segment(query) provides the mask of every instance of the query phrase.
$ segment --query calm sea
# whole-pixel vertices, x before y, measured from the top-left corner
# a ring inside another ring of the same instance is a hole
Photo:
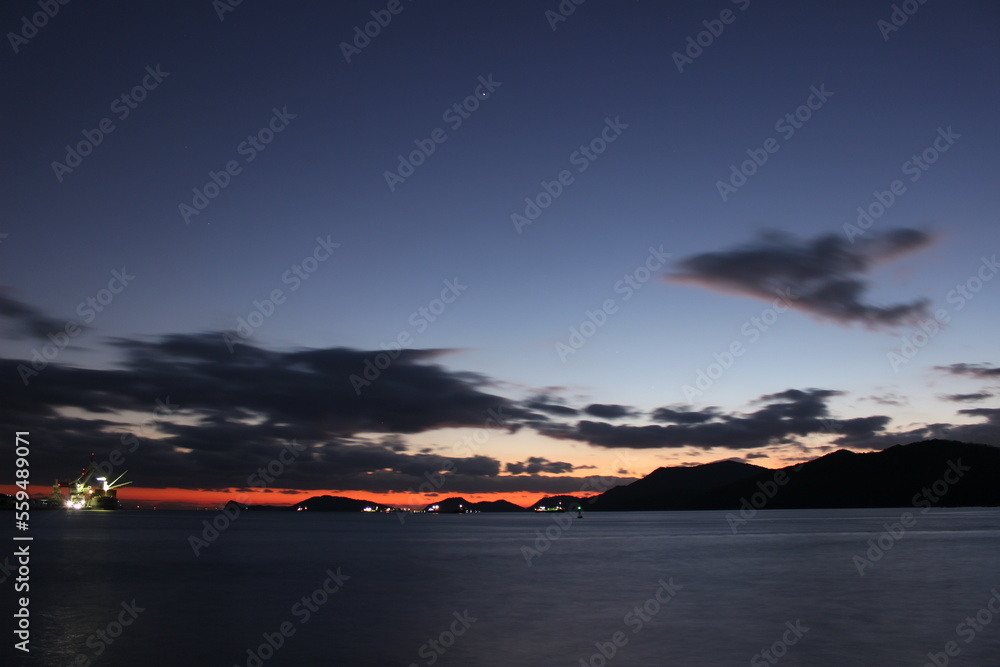
[[[1000,509],[914,510],[908,527],[900,521],[905,509],[764,511],[742,524],[720,512],[592,513],[579,520],[572,514],[409,515],[402,521],[395,515],[244,512],[195,555],[191,541],[218,512],[34,512],[30,605],[31,655],[17,654],[14,664],[129,666],[459,666],[778,665],[839,666],[951,665],[1000,666],[1000,576]],[[5,654],[12,653],[12,580],[3,582]]]

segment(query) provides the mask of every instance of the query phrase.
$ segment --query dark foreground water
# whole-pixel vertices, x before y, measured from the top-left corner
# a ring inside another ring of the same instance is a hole
[[[1000,583],[1000,509],[914,511],[914,525],[894,527],[905,510],[765,511],[733,530],[725,512],[588,514],[580,521],[574,515],[506,514],[393,516],[307,513],[244,513],[196,556],[189,541],[216,512],[34,512],[30,603],[32,636],[30,656],[16,655],[14,665],[255,665],[446,666],[791,665],[882,666],[938,664],[1000,666]],[[5,655],[12,654],[12,579],[3,582]],[[868,543],[881,540],[883,556]]]

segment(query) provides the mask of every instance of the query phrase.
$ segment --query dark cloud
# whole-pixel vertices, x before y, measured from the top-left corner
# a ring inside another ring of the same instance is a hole
[[[674,406],[672,407],[662,407],[653,411],[651,418],[655,421],[672,423],[686,425],[704,423],[716,418],[720,415],[716,407],[709,407],[702,410],[693,410],[688,406]]]
[[[516,463],[507,463],[505,468],[507,472],[514,475],[547,473],[548,474],[564,474],[573,472],[580,469],[592,468],[595,466],[574,466],[573,464],[565,462],[553,462],[541,457],[530,457],[527,461]]]
[[[405,441],[401,436],[395,435],[384,436],[380,441],[380,444],[389,448],[393,451],[398,452],[406,451],[408,447]]]
[[[946,424],[932,424],[926,426],[914,428],[909,430],[889,433],[857,433],[853,435],[841,437],[834,441],[839,447],[866,450],[882,450],[898,444],[902,444],[936,438],[944,438],[950,425]]]
[[[634,414],[633,410],[626,406],[614,404],[590,404],[584,408],[584,412],[588,415],[604,419],[614,419],[623,418]]]
[[[983,422],[970,424],[952,425],[948,428],[948,437],[952,439],[975,443],[1000,445],[1000,408],[971,408],[959,410],[959,414],[982,418]]]
[[[852,446],[852,442],[864,438],[869,438],[884,431],[890,420],[887,416],[871,416],[839,420],[837,420],[836,431],[841,436],[834,440],[835,445]]]
[[[994,396],[992,393],[986,392],[975,392],[973,393],[965,393],[944,395],[940,398],[944,400],[956,402],[975,402],[985,400]]]
[[[665,277],[666,281],[695,284],[718,291],[741,294],[768,300],[783,296],[788,306],[844,324],[860,323],[873,328],[912,324],[927,315],[928,300],[920,299],[907,303],[885,306],[866,303],[864,297],[869,284],[860,278],[877,264],[930,245],[932,237],[924,232],[911,229],[897,229],[878,235],[872,234],[852,245],[839,235],[827,235],[808,241],[780,233],[764,234],[754,242],[726,251],[698,254],[677,262],[678,272]]]
[[[35,308],[8,295],[8,290],[0,288],[0,319],[3,323],[2,335],[9,339],[29,339],[48,340],[49,334],[57,334],[66,330],[67,320],[58,320],[50,318]],[[78,322],[74,322],[81,331],[87,328]]]
[[[574,416],[579,414],[579,410],[562,404],[553,402],[554,399],[547,395],[541,395],[532,398],[525,402],[525,407],[531,409],[559,416]]]
[[[1000,378],[1000,367],[992,367],[986,364],[955,363],[947,366],[935,366],[935,370],[941,371],[956,375],[962,375],[976,378],[985,379]]]
[[[986,418],[988,422],[996,423],[1000,423],[1000,408],[970,408],[968,409],[963,409],[958,411],[959,414],[963,414],[977,416]]]
[[[813,389],[802,390],[796,389],[789,389],[782,392],[764,395],[753,402],[770,404],[763,410],[768,410],[776,414],[793,418],[819,418],[827,415],[826,399],[843,394],[835,390]]]
[[[125,357],[114,369],[82,369],[51,363],[23,385],[18,366],[30,367],[27,362],[0,360],[0,388],[6,399],[0,407],[0,422],[30,432],[39,445],[32,465],[40,480],[67,476],[86,463],[92,451],[102,460],[117,448],[137,485],[153,487],[245,486],[251,473],[269,464],[293,440],[310,447],[282,472],[278,486],[306,489],[371,489],[376,485],[402,491],[449,463],[456,473],[467,479],[499,475],[500,462],[485,456],[408,453],[401,435],[449,427],[509,428],[534,415],[507,399],[481,391],[469,374],[457,374],[425,361],[435,358],[435,352],[406,350],[360,395],[354,391],[349,376],[362,372],[365,359],[377,353],[338,348],[276,352],[241,343],[231,355],[220,334],[172,335],[150,341],[118,340],[113,344]],[[150,415],[141,430],[118,415],[125,412]],[[383,442],[371,443],[354,437],[360,434],[385,434]]]
[[[971,408],[957,411],[959,414],[982,418],[983,422],[967,424],[958,424],[936,423],[918,427],[903,432],[889,433],[866,433],[861,431],[836,439],[833,444],[851,448],[880,450],[899,444],[931,439],[955,440],[972,443],[996,445],[1000,445],[1000,409],[984,408]]]
[[[51,363],[23,385],[17,367],[28,363],[0,359],[0,389],[7,398],[0,406],[0,422],[32,433],[33,471],[40,480],[72,477],[95,451],[98,462],[106,462],[114,451],[120,459],[114,474],[127,470],[138,486],[213,489],[274,487],[307,490],[332,489],[370,493],[439,491],[450,493],[526,492],[552,494],[574,492],[634,481],[632,477],[610,478],[576,477],[566,474],[583,468],[566,463],[529,458],[521,475],[502,475],[500,462],[454,442],[410,453],[403,435],[450,427],[515,430],[523,422],[545,419],[507,399],[481,391],[485,379],[475,374],[448,371],[431,363],[442,351],[406,350],[358,395],[349,378],[363,370],[364,360],[378,353],[340,348],[278,352],[240,343],[231,355],[220,334],[172,335],[146,341],[118,339],[112,343],[125,357],[115,368],[85,369]],[[142,425],[126,420],[120,413],[147,414]]]
[[[889,393],[882,395],[874,395],[861,399],[864,400],[870,400],[882,405],[901,406],[906,405],[906,399],[894,393]]]
[[[790,390],[762,396],[755,402],[765,404],[754,412],[745,415],[712,413],[711,419],[663,426],[657,425],[636,426],[611,424],[584,420],[574,425],[535,425],[538,430],[549,437],[581,441],[600,447],[613,448],[676,448],[690,446],[705,449],[718,447],[732,449],[748,449],[795,442],[798,437],[820,434],[837,434],[843,437],[866,437],[882,432],[890,421],[888,416],[874,416],[851,419],[834,419],[829,417],[827,400],[841,392],[821,389]]]

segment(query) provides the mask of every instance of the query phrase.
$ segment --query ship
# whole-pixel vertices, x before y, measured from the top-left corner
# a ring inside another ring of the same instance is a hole
[[[94,461],[94,454],[91,454],[90,463],[75,480],[57,480],[53,483],[52,492],[49,501],[49,506],[55,508],[116,510],[121,508],[121,504],[117,497],[117,489],[132,483],[121,481],[127,472],[126,471],[110,482]],[[67,493],[63,493],[63,489],[68,489]]]

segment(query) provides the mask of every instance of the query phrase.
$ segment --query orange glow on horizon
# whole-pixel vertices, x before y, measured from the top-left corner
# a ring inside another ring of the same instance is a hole
[[[313,497],[328,495],[350,498],[384,505],[421,507],[453,497],[461,497],[470,502],[488,502],[504,500],[523,507],[528,507],[546,496],[571,495],[583,498],[595,495],[593,492],[549,493],[527,492],[489,493],[461,493],[442,489],[439,493],[424,494],[404,492],[381,493],[350,490],[255,489],[248,492],[235,488],[216,490],[138,487],[129,486],[119,489],[118,496],[123,508],[157,509],[216,509],[231,501],[252,505],[290,506]],[[737,452],[715,451],[676,453],[673,461],[651,459],[631,468],[644,468],[645,472],[636,471],[635,478],[642,478],[660,466],[697,465],[725,459]],[[759,459],[751,459],[749,463],[766,468],[779,469],[802,461],[815,459],[817,455],[788,457],[786,452],[771,452]],[[35,499],[48,498],[52,488],[46,485],[30,485],[30,496]],[[19,489],[13,485],[0,485],[0,492],[14,496]],[[615,476],[614,471],[597,469],[591,472],[596,475]]]
[[[417,494],[401,492],[393,493],[372,493],[360,491],[275,489],[269,491],[257,490],[249,492],[241,491],[235,488],[227,490],[208,490],[169,488],[129,487],[120,490],[118,496],[123,508],[133,509],[138,505],[140,509],[208,509],[220,507],[231,500],[244,504],[290,506],[313,497],[326,495],[351,498],[386,505],[401,506],[423,506],[452,497],[461,497],[471,502],[504,500],[526,508],[544,497],[554,495],[574,495],[582,497],[594,494],[551,494],[522,492],[508,493],[465,494],[459,493]],[[52,488],[42,485],[30,485],[30,496],[37,499],[49,497]],[[2,485],[0,492],[13,495],[18,491],[17,487],[10,485]]]

